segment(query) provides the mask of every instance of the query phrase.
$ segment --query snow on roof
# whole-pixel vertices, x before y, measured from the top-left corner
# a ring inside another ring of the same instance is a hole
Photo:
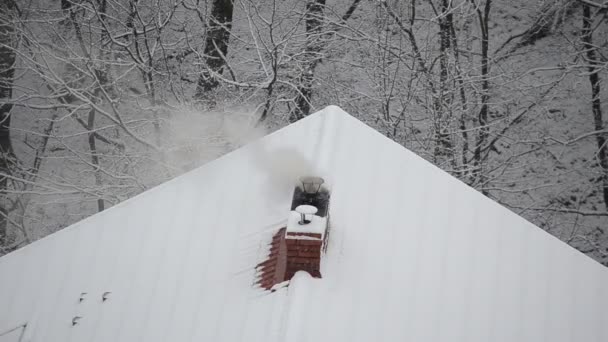
[[[221,158],[0,259],[0,334],[27,323],[23,341],[249,341],[530,341],[606,341],[608,337],[608,272],[600,265],[336,108],[328,108]],[[321,262],[322,280],[298,273],[289,286],[270,293],[254,286],[256,265],[263,257],[273,233],[287,222],[294,179],[304,174],[318,174],[331,186],[330,221],[331,230],[327,251]],[[296,164],[310,168],[300,174]]]

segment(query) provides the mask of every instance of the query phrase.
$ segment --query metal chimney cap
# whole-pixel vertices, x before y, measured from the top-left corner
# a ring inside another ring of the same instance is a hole
[[[295,208],[295,211],[300,214],[307,215],[313,215],[317,213],[319,211],[318,210],[315,206],[309,205],[300,205]]]
[[[318,209],[315,207],[311,205],[299,205],[299,206],[295,208],[295,211],[300,214],[301,218],[301,220],[297,224],[304,225],[308,224],[312,222],[312,220],[307,219],[306,215],[313,215],[317,213]]]
[[[301,176],[300,181],[302,184],[302,190],[306,193],[310,195],[313,195],[319,192],[321,185],[325,182],[323,178],[319,177],[311,176],[305,176],[307,177],[302,177]]]

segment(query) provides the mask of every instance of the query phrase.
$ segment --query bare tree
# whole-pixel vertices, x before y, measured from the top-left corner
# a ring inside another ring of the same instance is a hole
[[[8,236],[8,216],[10,203],[6,192],[8,183],[8,177],[11,173],[15,159],[10,135],[12,106],[11,101],[13,89],[13,81],[15,70],[15,60],[16,56],[15,52],[16,42],[14,24],[14,20],[18,15],[19,10],[13,0],[2,0],[0,3],[0,248],[3,248],[11,242]]]
[[[581,37],[587,65],[589,81],[591,86],[591,105],[593,117],[594,131],[601,132],[605,129],[601,104],[601,82],[599,74],[603,64],[599,59],[596,52],[597,48],[594,44],[593,39],[593,29],[592,25],[594,21],[591,14],[591,6],[584,2],[583,8]],[[602,185],[603,201],[608,211],[608,158],[607,133],[597,133],[596,136],[597,149],[596,156],[601,171],[600,182]]]
[[[11,56],[15,77],[3,77],[13,94],[1,102],[12,107],[3,127],[10,130],[15,163],[2,172],[6,224],[17,239],[12,245],[24,244],[75,221],[79,217],[57,213],[78,213],[84,216],[108,207],[170,177],[183,168],[170,165],[180,155],[190,155],[203,144],[234,145],[216,135],[227,117],[225,108],[235,107],[256,115],[252,122],[275,129],[309,115],[315,108],[328,104],[338,104],[381,132],[581,250],[608,264],[608,235],[602,231],[606,221],[606,129],[602,113],[601,81],[605,71],[605,4],[587,0],[541,0],[520,4],[518,18],[509,15],[509,4],[486,0],[349,1],[239,0],[175,0],[163,1],[131,0],[62,1],[21,9],[22,14],[3,21],[2,38],[13,37],[19,40],[2,41],[3,56]],[[199,138],[185,145],[177,144],[186,130],[196,130]],[[573,87],[581,81],[590,82],[591,102],[580,87]],[[176,130],[172,128],[183,110],[192,114]],[[202,128],[193,124],[202,117],[219,118]],[[591,107],[593,121],[576,113],[585,106]],[[579,7],[584,6],[582,34],[570,28],[580,25]]]
[[[208,97],[208,93],[217,88],[220,83],[214,74],[220,73],[226,64],[226,57],[228,53],[228,49],[232,24],[233,10],[234,6],[232,0],[213,0],[211,7],[211,12],[208,25],[203,56],[204,68],[198,79],[195,98],[199,100]]]
[[[305,21],[306,37],[306,42],[303,55],[304,61],[298,82],[298,86],[294,112],[290,120],[294,122],[310,114],[312,93],[315,69],[321,58],[321,36],[325,4],[326,0],[311,0],[306,3]]]
[[[485,187],[487,180],[487,175],[484,173],[483,166],[484,161],[482,157],[482,151],[486,146],[489,134],[489,123],[488,119],[490,95],[489,74],[489,23],[491,7],[491,0],[485,0],[484,6],[475,3],[481,37],[481,76],[482,80],[481,89],[481,99],[480,108],[478,116],[479,131],[475,145],[474,154],[474,165],[478,181],[481,184],[482,192],[487,195],[488,193]]]

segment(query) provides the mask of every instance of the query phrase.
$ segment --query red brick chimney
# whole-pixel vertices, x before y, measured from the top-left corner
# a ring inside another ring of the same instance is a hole
[[[302,270],[308,272],[312,277],[321,278],[320,267],[320,262],[323,239],[323,235],[316,233],[298,233],[288,232],[285,239],[286,249],[286,264],[284,280],[288,280],[292,278],[295,273]]]
[[[257,284],[267,290],[272,290],[274,286],[291,279],[297,271],[307,271],[312,277],[321,278],[320,266],[321,254],[326,234],[327,218],[314,215],[316,208],[307,206],[301,210],[290,212],[287,227],[281,229],[273,236],[268,257],[265,261],[257,265]]]
[[[301,184],[294,189],[292,204],[286,227],[280,229],[273,237],[267,259],[256,266],[257,274],[257,284],[267,290],[272,290],[277,285],[289,280],[299,271],[306,271],[314,278],[321,278],[320,265],[321,255],[327,237],[328,207],[330,194],[327,188],[323,186],[325,181],[321,177],[309,176],[300,178]]]

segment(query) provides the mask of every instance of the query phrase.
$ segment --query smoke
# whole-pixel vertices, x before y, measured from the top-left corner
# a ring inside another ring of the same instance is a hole
[[[292,187],[298,183],[300,177],[314,174],[314,167],[310,160],[295,149],[291,148],[285,148],[269,149],[261,148],[256,150],[255,154],[258,166],[275,182],[279,185],[284,186]]]
[[[260,144],[254,146],[254,150],[251,155],[254,165],[264,174],[264,181],[265,197],[270,205],[276,204],[278,210],[285,211],[284,204],[291,204],[291,197],[295,186],[299,184],[299,180],[301,177],[315,174],[315,168],[312,162],[300,152],[294,148],[274,148],[270,149]]]
[[[251,111],[233,111],[223,117],[224,119],[222,128],[224,136],[234,148],[238,148],[263,137],[268,134],[267,130],[260,126],[256,126],[257,118]]]
[[[255,118],[254,112],[243,108],[221,111],[209,111],[203,112],[187,107],[180,107],[170,110],[163,124],[163,150],[165,154],[166,163],[177,173],[188,171],[204,164],[265,135],[266,130],[254,126]]]
[[[265,200],[270,206],[277,205],[274,209],[284,211],[284,203],[291,203],[291,198],[294,186],[298,184],[301,177],[315,174],[315,169],[312,162],[296,149],[287,147],[277,147],[269,148],[265,145],[260,143],[251,145],[252,149],[248,160],[263,174],[264,180]],[[223,124],[223,135],[231,144],[234,149],[253,142],[268,134],[266,130],[255,125],[257,118],[248,111],[235,111],[225,117]]]
[[[223,111],[202,112],[187,108],[172,110],[164,125],[164,143],[167,162],[176,168],[178,173],[190,170],[214,159],[226,153],[253,142],[248,160],[263,176],[263,187],[266,191],[265,198],[269,205],[283,205],[290,202],[293,189],[299,182],[299,178],[303,176],[314,175],[316,170],[311,161],[295,148],[283,147],[270,147],[254,142],[269,133],[262,127],[256,127],[257,117],[253,111],[245,108],[240,108]]]

